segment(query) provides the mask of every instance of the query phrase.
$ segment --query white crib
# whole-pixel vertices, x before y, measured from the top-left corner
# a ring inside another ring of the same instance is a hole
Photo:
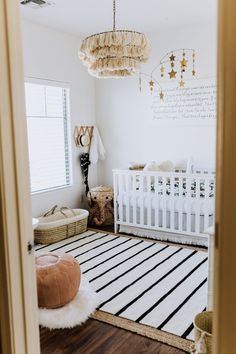
[[[183,243],[201,245],[207,245],[207,237],[204,231],[214,224],[214,215],[215,175],[210,171],[198,171],[198,173],[174,172],[161,172],[118,170],[113,170],[114,188],[114,200],[115,232],[120,232],[131,233],[136,235]]]

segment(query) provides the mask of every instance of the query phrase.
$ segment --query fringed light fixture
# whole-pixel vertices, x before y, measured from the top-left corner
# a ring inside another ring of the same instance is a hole
[[[116,30],[116,0],[113,0],[113,30],[105,32],[94,34],[84,39],[82,42],[79,53],[79,57],[88,68],[88,72],[93,76],[100,78],[118,78],[130,76],[140,71],[140,64],[144,63],[148,60],[150,51],[150,46],[149,42],[143,33],[129,30]]]

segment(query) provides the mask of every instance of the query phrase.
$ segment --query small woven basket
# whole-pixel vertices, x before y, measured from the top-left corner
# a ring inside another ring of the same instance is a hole
[[[70,209],[65,207],[59,208],[55,205],[51,210],[39,218],[39,223],[37,227],[34,231],[34,237],[36,243],[45,244],[50,244],[55,243],[67,238],[77,235],[86,231],[87,229],[88,211],[81,209]]]
[[[199,347],[201,343],[199,342],[203,341],[205,343],[202,343],[206,349],[205,350],[206,354],[212,354],[212,319],[213,315],[212,311],[205,311],[195,316],[194,321],[194,330],[195,344],[195,348],[192,352],[198,354],[199,352],[197,348]]]

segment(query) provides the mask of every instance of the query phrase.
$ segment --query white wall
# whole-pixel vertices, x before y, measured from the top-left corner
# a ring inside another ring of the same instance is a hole
[[[77,54],[80,42],[79,38],[69,35],[44,27],[32,23],[24,20],[22,24],[23,36],[23,49],[25,76],[47,79],[66,82],[70,84],[71,114],[71,137],[72,139],[74,126],[84,124],[95,124],[95,117],[94,104],[95,96],[94,79],[88,75],[86,69],[79,60]],[[32,196],[32,203],[33,215],[36,216],[44,212],[56,204],[74,207],[81,205],[81,196],[84,191],[78,157],[80,152],[75,147],[72,141],[73,186],[69,188],[39,194]],[[97,166],[90,168],[90,181],[91,185],[97,185]]]
[[[151,107],[152,100],[148,87],[143,87],[143,91],[140,95],[138,88],[138,76],[121,80],[96,80],[96,113],[98,125],[107,150],[107,159],[99,164],[99,183],[112,184],[112,168],[127,167],[130,161],[143,162],[154,160],[161,162],[167,158],[178,164],[190,155],[194,156],[197,167],[207,167],[214,168],[215,160],[215,127],[178,127],[170,126],[160,128],[152,124],[152,116]],[[148,34],[152,45],[152,54],[148,63],[143,66],[142,70],[149,73],[152,69],[166,53],[174,49],[183,48],[193,48],[197,51],[196,66],[197,74],[201,77],[215,76],[216,66],[216,24],[191,26]]]

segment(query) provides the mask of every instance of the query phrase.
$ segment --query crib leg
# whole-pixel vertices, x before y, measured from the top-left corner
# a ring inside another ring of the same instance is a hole
[[[114,223],[114,233],[118,233],[118,224],[116,223]]]

